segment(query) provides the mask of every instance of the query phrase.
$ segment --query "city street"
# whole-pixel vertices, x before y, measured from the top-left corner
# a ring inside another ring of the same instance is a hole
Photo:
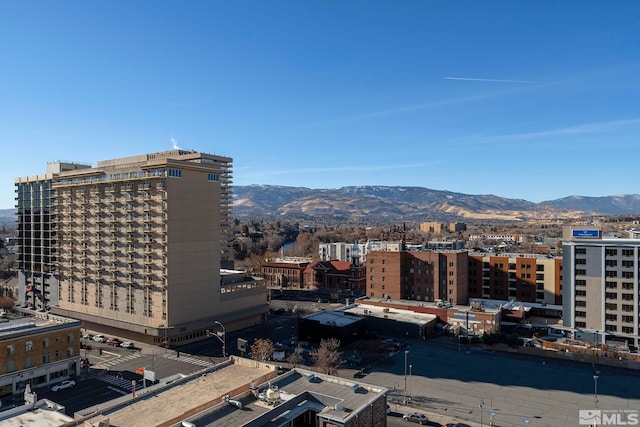
[[[578,409],[593,409],[595,405],[595,374],[593,366],[559,360],[524,357],[479,350],[458,351],[449,346],[442,346],[430,341],[412,341],[407,349],[406,364],[404,350],[397,353],[387,365],[376,366],[362,381],[391,388],[389,402],[406,403],[409,407],[438,414],[447,415],[486,425],[491,421],[497,426],[578,426]],[[625,409],[637,410],[640,406],[640,373],[633,371],[609,371],[605,368],[597,371],[597,390],[598,408],[610,410]],[[405,365],[407,374],[407,386],[405,390]],[[391,403],[392,410],[400,410],[395,405]]]

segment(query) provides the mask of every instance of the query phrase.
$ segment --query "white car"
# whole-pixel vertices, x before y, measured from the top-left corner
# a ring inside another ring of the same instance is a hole
[[[131,348],[129,349],[135,348],[135,346],[133,342],[122,342],[120,345],[121,347],[126,348]]]
[[[419,413],[415,413],[409,414],[405,414],[402,418],[406,421],[417,423],[422,425],[426,425],[429,421],[427,416],[423,414]]]
[[[50,389],[53,391],[58,391],[70,388],[76,385],[76,382],[73,380],[66,380],[55,385]]]
[[[95,335],[93,338],[94,341],[103,343],[107,341],[107,338],[103,335]]]

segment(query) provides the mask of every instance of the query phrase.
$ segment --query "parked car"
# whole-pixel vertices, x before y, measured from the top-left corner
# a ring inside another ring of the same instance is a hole
[[[470,427],[470,425],[465,423],[449,423],[444,427]]]
[[[414,413],[410,414],[406,414],[402,417],[405,421],[414,422],[422,425],[426,425],[429,421],[427,416],[423,414],[419,413]]]
[[[136,347],[135,346],[133,342],[123,342],[119,345],[124,348],[128,348],[132,349]]]
[[[107,341],[107,338],[103,335],[95,335],[93,338],[94,341],[103,343]]]
[[[73,380],[66,380],[55,385],[50,389],[53,391],[58,391],[70,388],[76,385],[76,382]]]
[[[85,333],[82,337],[84,339],[88,340],[92,340],[94,337],[94,335],[89,333]]]
[[[119,345],[123,342],[120,339],[116,338],[111,338],[106,341],[106,342],[108,345],[117,346],[121,346]]]

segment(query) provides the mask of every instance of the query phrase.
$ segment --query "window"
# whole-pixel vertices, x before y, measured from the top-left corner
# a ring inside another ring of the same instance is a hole
[[[575,254],[586,255],[586,249],[584,248],[576,248],[575,250]]]
[[[32,366],[32,358],[30,357],[26,357],[24,360],[25,368],[31,368]]]
[[[8,356],[15,354],[15,349],[13,344],[11,344],[7,346],[7,355],[10,355]]]
[[[32,341],[26,341],[25,344],[25,351],[29,352],[32,351],[33,345]]]
[[[182,177],[182,171],[178,169],[170,168],[168,170],[168,175],[169,177],[180,178]]]
[[[219,175],[217,174],[209,173],[208,176],[208,181],[213,182],[218,182],[219,180]]]
[[[617,254],[617,249],[606,249],[605,254],[608,256],[616,256]]]
[[[13,372],[15,369],[15,365],[13,360],[9,360],[8,362],[7,360],[7,372]]]
[[[49,347],[49,338],[47,337],[45,338],[43,338],[42,344],[43,348],[45,348]]]
[[[575,272],[576,275],[586,275],[586,270],[582,269],[576,269]],[[613,273],[615,273],[614,271]]]
[[[49,363],[50,359],[49,357],[49,353],[44,353],[42,357],[43,364]]]

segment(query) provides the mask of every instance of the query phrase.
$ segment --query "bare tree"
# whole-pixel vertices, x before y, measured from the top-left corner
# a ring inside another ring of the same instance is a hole
[[[288,359],[288,362],[292,364],[295,367],[299,364],[304,361],[303,355],[303,351],[302,347],[298,344],[290,355]]]
[[[315,366],[321,369],[325,374],[333,375],[337,372],[342,362],[339,351],[341,341],[336,338],[330,338],[321,340],[319,347],[311,353]]]
[[[266,362],[272,358],[274,352],[274,348],[272,340],[257,338],[253,343],[251,347],[251,355],[252,359],[262,362]]]

